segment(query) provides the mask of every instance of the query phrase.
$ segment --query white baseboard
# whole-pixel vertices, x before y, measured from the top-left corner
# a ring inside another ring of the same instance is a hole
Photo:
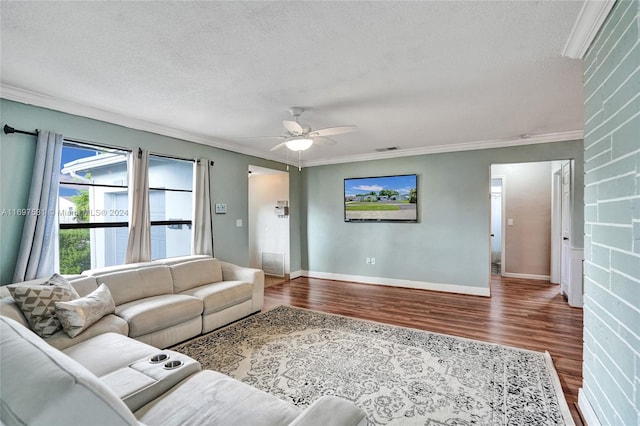
[[[291,271],[289,275],[290,275],[289,279],[294,279],[302,276],[302,271],[300,270],[296,270],[298,271]]]
[[[434,283],[418,281],[386,278],[340,274],[323,272],[302,270],[301,275],[306,277],[343,281],[348,281],[369,284],[392,286],[445,292],[472,295],[490,297],[490,287],[475,287],[450,284]]]
[[[550,275],[540,275],[530,274],[512,273],[504,272],[500,274],[504,277],[511,278],[531,279],[535,280],[550,281]]]
[[[588,400],[582,388],[578,389],[578,404],[579,408],[587,426],[602,426],[596,414]]]

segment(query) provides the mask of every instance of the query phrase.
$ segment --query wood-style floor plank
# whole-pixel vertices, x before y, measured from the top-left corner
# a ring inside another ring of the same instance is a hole
[[[265,311],[279,305],[287,305],[457,336],[537,351],[548,351],[551,355],[574,419],[578,425],[582,424],[576,405],[579,389],[582,385],[582,342],[583,316],[582,309],[570,307],[559,292],[559,286],[542,281],[508,278],[493,274],[491,282],[491,297],[474,296],[337,281],[307,278],[302,277],[265,288]]]

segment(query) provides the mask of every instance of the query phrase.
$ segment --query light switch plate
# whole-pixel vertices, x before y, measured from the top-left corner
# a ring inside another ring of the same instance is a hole
[[[218,214],[226,214],[227,212],[227,204],[225,203],[216,203],[215,206],[215,213]]]

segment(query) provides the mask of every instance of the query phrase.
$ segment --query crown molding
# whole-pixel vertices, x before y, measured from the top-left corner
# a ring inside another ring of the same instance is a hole
[[[219,139],[151,122],[138,117],[128,116],[118,113],[64,99],[56,98],[40,93],[0,83],[0,98],[54,110],[70,114],[102,121],[130,128],[197,143],[242,154],[279,162],[286,163],[281,159],[275,156],[266,155],[262,152],[241,146]]]
[[[306,167],[364,161],[430,154],[504,147],[583,139],[583,130],[540,135],[509,139],[482,141],[424,147],[393,151],[379,152],[328,159],[301,161],[299,165],[295,158],[284,159],[218,139],[150,122],[140,118],[127,116],[119,113],[77,103],[72,101],[56,98],[39,93],[7,85],[0,84],[0,97],[9,100],[54,110],[79,116],[98,120],[130,128],[197,143],[242,154],[286,164],[295,167]]]
[[[563,50],[562,55],[568,57],[576,59],[583,59],[588,49],[591,45],[601,27],[616,1],[614,0],[588,0],[583,3],[582,8],[577,18],[570,35]]]
[[[359,155],[347,156],[333,159],[315,160],[304,161],[302,165],[306,167],[334,164],[376,160],[410,156],[476,150],[538,144],[584,139],[584,130],[582,130],[536,135],[516,138],[495,140],[469,142],[456,144],[441,145],[383,152],[378,152]]]

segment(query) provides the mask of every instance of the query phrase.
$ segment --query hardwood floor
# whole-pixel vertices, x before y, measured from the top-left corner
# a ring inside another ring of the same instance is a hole
[[[308,278],[299,278],[266,288],[264,311],[283,304],[369,320],[463,337],[538,351],[548,351],[552,357],[568,403],[576,424],[582,424],[576,405],[579,389],[582,383],[582,336],[583,318],[582,309],[570,307],[559,293],[559,286],[542,281],[506,278],[492,274],[490,298],[429,291]]]

